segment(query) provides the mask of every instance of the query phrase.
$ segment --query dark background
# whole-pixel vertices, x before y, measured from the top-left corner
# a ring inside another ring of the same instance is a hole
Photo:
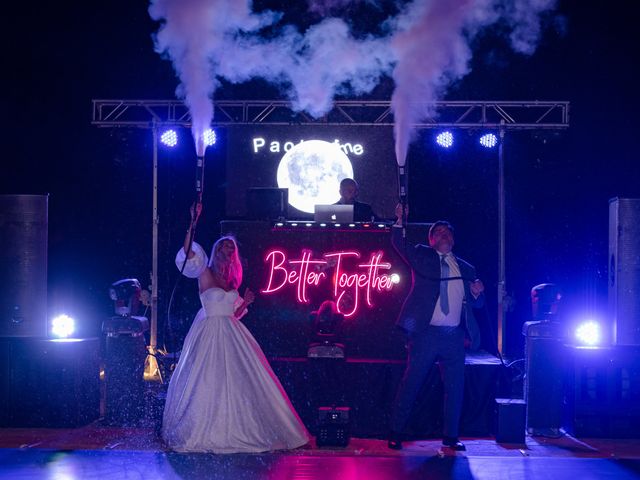
[[[279,141],[281,146],[288,140],[297,145],[301,139],[310,140],[323,140],[329,142],[339,139],[342,144],[349,143],[363,145],[362,155],[347,154],[354,171],[354,177],[360,185],[359,200],[370,204],[375,212],[383,218],[393,218],[398,193],[397,174],[397,165],[395,159],[392,127],[384,127],[296,125],[286,126],[252,126],[228,127],[229,139],[227,151],[226,190],[226,214],[231,217],[241,217],[247,213],[245,191],[252,187],[277,187],[277,170],[279,163],[285,152],[277,154],[268,152],[270,141]],[[307,214],[290,206],[290,219],[312,218],[312,214]],[[266,142],[265,147],[254,153],[251,138],[262,137]]]
[[[116,1],[36,3],[8,7],[2,43],[6,46],[3,74],[3,129],[5,133],[0,182],[0,193],[49,193],[49,307],[52,312],[64,309],[80,318],[84,334],[97,333],[102,318],[114,311],[108,296],[108,285],[121,278],[138,277],[146,287],[151,266],[151,133],[145,130],[99,129],[91,126],[91,98],[172,99],[177,82],[171,64],[154,52],[151,34],[158,28],[148,16],[145,2]],[[630,1],[590,2],[563,0],[547,22],[538,50],[530,57],[513,54],[495,28],[476,38],[471,73],[450,87],[446,100],[570,100],[572,126],[565,133],[523,132],[508,134],[505,144],[507,208],[507,292],[516,299],[515,310],[508,314],[508,349],[516,353],[522,349],[521,324],[530,318],[529,289],[540,282],[557,282],[564,291],[562,316],[570,319],[592,314],[606,323],[606,297],[608,200],[614,196],[640,198],[640,168],[637,155],[638,45]],[[452,152],[437,152],[431,145],[430,131],[422,132],[409,150],[411,221],[428,221],[447,217],[457,226],[457,253],[475,264],[487,287],[489,318],[495,318],[497,265],[497,161],[494,154],[479,152],[470,139]],[[160,326],[166,324],[168,296],[177,276],[172,257],[182,241],[192,195],[195,155],[186,133],[182,148],[160,154]],[[207,154],[207,192],[199,239],[206,245],[216,238],[224,213],[226,133],[221,131],[217,149]],[[197,308],[193,282],[184,282],[178,287],[171,320],[175,330],[174,348]],[[243,86],[222,85],[215,95],[221,99],[282,98],[277,89],[258,81]],[[386,80],[367,99],[390,99],[391,82]],[[293,7],[290,20],[303,10]],[[301,24],[311,20],[300,16]]]

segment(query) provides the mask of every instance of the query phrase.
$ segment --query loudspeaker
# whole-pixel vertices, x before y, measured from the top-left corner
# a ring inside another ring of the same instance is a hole
[[[48,195],[0,195],[0,337],[47,337],[47,245]]]
[[[144,366],[147,353],[144,335],[111,335],[106,337],[105,360],[105,378],[106,400],[105,423],[112,425],[125,426],[134,426],[139,425],[143,418],[144,412]]]
[[[523,327],[523,333],[526,337],[525,342],[525,384],[524,389],[526,405],[526,426],[529,433],[536,435],[559,436],[562,419],[563,389],[563,381],[566,362],[566,353],[564,343],[564,331],[562,325],[556,322],[538,321],[534,322],[526,322]]]
[[[640,345],[640,199],[632,199],[614,198],[609,201],[609,276],[608,297],[610,314],[613,320],[613,334],[614,344],[621,345]]]
[[[0,426],[15,427],[74,427],[87,424],[98,419],[100,410],[99,343],[97,338],[75,339],[71,341],[62,341],[54,339],[30,338],[2,338],[0,342],[0,396],[3,404],[0,410]]]
[[[320,407],[318,410],[318,433],[316,439],[317,446],[338,446],[345,447],[348,445],[350,437],[349,428],[350,407]]]
[[[577,437],[634,438],[640,438],[640,346],[614,346],[589,349],[574,347],[569,348],[571,368],[567,376],[566,408],[565,413],[565,428]]]
[[[525,438],[526,404],[523,399],[516,399],[496,398],[497,420],[496,441],[499,443],[504,443],[525,444]]]

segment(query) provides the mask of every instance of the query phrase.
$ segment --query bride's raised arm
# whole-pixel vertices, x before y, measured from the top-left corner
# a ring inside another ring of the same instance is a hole
[[[190,207],[191,222],[189,227],[186,232],[183,247],[177,253],[175,260],[177,268],[186,276],[190,278],[198,278],[205,270],[208,264],[208,258],[202,246],[193,240],[196,226],[200,215],[202,211],[202,204],[198,203]]]

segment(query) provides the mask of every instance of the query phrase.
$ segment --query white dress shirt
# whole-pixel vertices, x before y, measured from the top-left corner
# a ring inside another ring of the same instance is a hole
[[[462,278],[454,280],[446,281],[447,287],[449,306],[449,314],[444,314],[441,309],[440,298],[438,299],[429,325],[438,326],[458,326],[460,322],[462,309],[462,304],[464,297],[464,286]],[[453,254],[442,254],[438,252],[440,259],[445,255],[445,260],[449,266],[449,277],[461,277],[460,269]]]

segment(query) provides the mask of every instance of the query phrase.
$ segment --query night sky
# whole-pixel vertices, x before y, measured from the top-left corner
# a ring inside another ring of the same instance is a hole
[[[49,310],[67,309],[83,320],[83,334],[98,334],[101,319],[113,313],[108,286],[119,278],[136,277],[146,286],[151,263],[151,134],[146,130],[99,129],[91,125],[91,99],[173,99],[178,82],[171,63],[154,52],[152,36],[158,26],[148,15],[146,2],[116,0],[85,2],[38,2],[9,7],[3,31],[5,49],[3,130],[6,134],[0,179],[0,194],[49,194]],[[444,98],[450,100],[570,100],[570,129],[562,133],[520,132],[508,136],[505,145],[507,205],[507,291],[516,298],[515,310],[509,314],[509,341],[514,352],[521,348],[520,324],[529,319],[529,289],[541,282],[557,282],[565,292],[563,312],[566,319],[590,312],[606,320],[606,299],[608,200],[613,197],[640,198],[640,169],[636,143],[638,99],[638,41],[629,1],[587,2],[566,0],[545,17],[543,36],[533,56],[513,53],[495,27],[478,36],[473,43],[474,54],[469,75],[451,85]],[[475,264],[488,289],[488,318],[495,318],[497,259],[496,161],[463,150],[451,155],[418,153],[414,144],[410,153],[412,184],[410,191],[411,220],[425,222],[447,217],[457,225],[457,251]],[[187,225],[194,166],[193,146],[187,146],[169,155],[161,153],[160,324],[166,317],[166,300],[177,275],[172,260]],[[209,164],[209,189],[201,231],[204,245],[215,239],[218,221],[224,218],[222,160],[215,153]],[[262,81],[236,86],[225,83],[215,92],[218,99],[283,99],[279,89]],[[181,285],[174,322],[183,326],[195,312],[194,284]],[[318,19],[299,6],[288,11],[286,19],[304,26]],[[366,99],[390,99],[392,81],[385,79]],[[462,170],[474,177],[460,189],[450,187]],[[449,186],[430,190],[415,187],[436,177]],[[277,9],[289,2],[261,2]],[[354,22],[361,29],[366,21]]]

